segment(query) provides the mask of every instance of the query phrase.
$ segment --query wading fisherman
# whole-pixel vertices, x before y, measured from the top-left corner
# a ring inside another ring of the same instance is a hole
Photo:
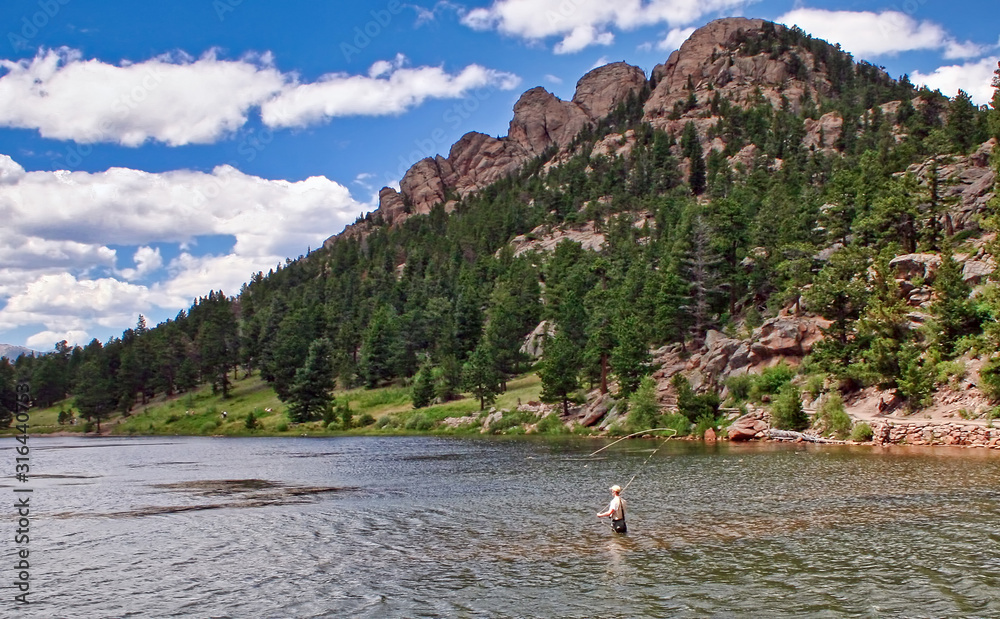
[[[611,524],[614,531],[623,534],[627,532],[627,528],[625,520],[626,501],[620,496],[622,489],[617,484],[610,487],[613,496],[606,511],[597,514],[598,518],[611,516]]]

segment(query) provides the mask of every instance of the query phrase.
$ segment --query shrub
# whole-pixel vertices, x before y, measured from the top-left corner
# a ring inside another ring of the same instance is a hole
[[[390,416],[386,415],[378,419],[374,426],[379,429],[383,429],[389,427],[395,427],[394,421]]]
[[[544,434],[563,434],[569,431],[557,414],[551,413],[545,416],[537,423],[537,432]]]
[[[703,415],[696,421],[694,432],[695,436],[704,437],[705,432],[709,429],[717,430],[718,426],[718,421],[715,417],[708,415]]]
[[[82,430],[84,433],[88,433],[92,431],[93,431],[94,427],[93,423],[89,421],[86,421],[83,425]],[[151,432],[152,430],[152,425],[150,428]]]
[[[839,393],[833,393],[825,397],[821,402],[814,421],[814,425],[821,433],[834,435],[841,439],[845,438],[850,435],[852,424],[851,419],[844,409],[844,403]]]
[[[365,427],[371,425],[375,423],[375,419],[370,413],[364,413],[360,415],[356,422],[357,427]]]
[[[404,426],[406,430],[423,431],[430,431],[435,426],[434,420],[425,414],[422,413],[411,416]]]
[[[673,436],[685,436],[690,433],[691,423],[685,415],[678,413],[672,413],[664,416],[661,422],[662,426],[666,428],[670,428],[676,430],[676,434]],[[664,432],[665,437],[668,433]]]
[[[803,408],[798,388],[790,384],[786,384],[781,390],[772,407],[772,421],[775,428],[789,430],[800,431],[809,427],[809,419]]]
[[[656,427],[658,421],[660,410],[656,395],[656,385],[654,380],[648,376],[641,380],[638,388],[629,399],[628,427],[631,432],[635,432]]]
[[[180,416],[176,414],[172,414],[167,417],[167,418],[165,422],[167,424],[171,424],[176,422],[180,420]]]
[[[900,375],[896,382],[899,391],[907,400],[907,408],[912,411],[927,406],[931,403],[937,372],[934,362],[930,359],[923,359],[915,346],[904,345],[900,350],[897,357],[900,368]]]
[[[952,361],[944,361],[937,364],[936,369],[936,383],[940,385],[949,384],[955,386],[965,378],[967,372],[965,363],[959,359]]]
[[[825,375],[821,374],[814,374],[809,376],[806,382],[805,389],[810,395],[813,401],[817,400],[823,392],[825,384]]]
[[[714,393],[697,395],[691,387],[689,381],[678,373],[672,378],[671,383],[677,394],[679,411],[692,423],[703,416],[710,416],[714,418],[717,414],[720,403],[718,395]]]
[[[217,421],[211,420],[204,423],[201,428],[201,433],[210,433],[214,431],[218,426]]]
[[[991,400],[996,401],[1000,400],[1000,357],[993,357],[986,362],[982,367],[980,371],[980,386],[983,391]]]
[[[527,412],[516,409],[512,411],[507,411],[503,413],[500,419],[496,420],[489,425],[489,432],[493,434],[510,433],[511,430],[526,423],[532,423],[537,419],[533,413]]]
[[[861,442],[867,442],[872,440],[874,436],[873,430],[867,422],[861,422],[852,429],[850,437],[852,441]]]
[[[289,426],[287,422],[281,421],[276,427],[276,431],[279,432],[284,432],[288,431]]]
[[[762,370],[764,371],[753,380],[754,388],[750,394],[757,400],[763,395],[777,394],[787,384],[791,381],[795,374],[794,370],[782,360],[778,365]]]
[[[244,422],[245,428],[252,431],[259,427],[259,421],[252,410],[247,416]]]
[[[730,396],[735,402],[742,402],[748,399],[754,382],[753,377],[747,374],[732,376],[727,379],[726,384],[727,389]]]

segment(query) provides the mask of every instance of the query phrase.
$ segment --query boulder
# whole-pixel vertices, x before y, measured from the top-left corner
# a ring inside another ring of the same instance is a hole
[[[545,338],[554,334],[554,327],[549,321],[543,320],[538,324],[526,338],[520,349],[520,352],[536,359],[541,356]]]
[[[581,426],[590,427],[598,423],[607,413],[613,401],[610,394],[604,394],[587,405],[583,412],[583,416],[580,421]]]
[[[832,148],[839,138],[842,132],[843,120],[837,112],[829,112],[815,120],[807,118],[804,122],[804,126],[806,134],[802,144],[807,148],[813,148],[817,149]]]
[[[713,428],[709,428],[704,432],[703,440],[708,443],[713,443],[717,441],[717,436]]]
[[[728,429],[728,439],[735,442],[753,440],[759,433],[767,431],[768,423],[752,415],[744,415],[733,422]]]
[[[971,286],[975,286],[984,282],[988,276],[994,272],[995,268],[995,264],[993,260],[988,258],[987,260],[969,260],[964,263],[962,276],[964,281]]]
[[[890,261],[890,267],[894,269],[897,278],[909,280],[918,277],[923,278],[925,282],[930,283],[933,279],[935,274],[941,263],[941,257],[935,254],[914,253],[897,256]]]

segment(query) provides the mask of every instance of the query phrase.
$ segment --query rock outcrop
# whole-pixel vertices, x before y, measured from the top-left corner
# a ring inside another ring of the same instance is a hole
[[[768,51],[747,56],[738,49],[740,38],[750,34],[762,34],[766,30],[784,30],[784,26],[759,19],[726,18],[716,20],[697,30],[670,56],[665,64],[656,66],[653,71],[656,87],[645,104],[645,119],[655,127],[670,128],[670,116],[676,104],[685,102],[693,91],[699,104],[707,103],[716,93],[735,102],[748,103],[752,92],[759,88],[759,95],[776,107],[786,105],[797,112],[801,95],[807,91],[826,93],[830,91],[830,82],[825,73],[815,69],[814,57],[806,50],[799,47],[773,59]],[[794,63],[790,62],[793,52],[799,60]],[[792,66],[803,67],[793,74]],[[826,122],[832,126],[832,119]]]
[[[832,323],[820,317],[780,315],[766,321],[745,340],[730,338],[719,332],[710,330],[706,335],[704,346],[686,357],[678,345],[667,347],[656,352],[653,359],[661,368],[652,375],[660,385],[661,391],[668,392],[670,379],[676,374],[683,373],[695,389],[720,391],[725,395],[724,386],[727,377],[759,372],[782,361],[794,366],[799,364],[804,356],[810,353],[817,342],[823,338],[823,330]]]
[[[925,185],[929,184],[932,171],[936,165],[941,201],[954,204],[949,210],[943,228],[952,227],[954,232],[965,230],[978,230],[979,219],[987,211],[987,207],[994,194],[997,179],[995,170],[990,164],[990,158],[997,145],[996,137],[982,144],[972,155],[940,157],[936,163],[930,160],[911,166],[907,171],[913,174]]]
[[[646,85],[646,77],[640,68],[621,62],[617,62],[593,69],[579,80],[572,101],[563,101],[539,86],[524,92],[515,105],[507,136],[497,138],[477,132],[467,133],[452,146],[447,157],[438,156],[425,158],[414,164],[401,178],[399,191],[386,187],[379,192],[379,209],[373,214],[389,225],[398,224],[413,215],[428,213],[435,205],[443,203],[451,192],[460,197],[483,188],[515,172],[527,162],[553,147],[563,149],[586,127],[605,117],[632,94],[637,94]]]

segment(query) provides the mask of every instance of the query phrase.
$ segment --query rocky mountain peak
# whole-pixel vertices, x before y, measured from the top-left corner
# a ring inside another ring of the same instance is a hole
[[[582,77],[577,83],[572,102],[581,108],[592,120],[599,120],[609,114],[632,93],[640,91],[646,84],[646,76],[640,68],[623,62],[615,62],[593,69]]]

